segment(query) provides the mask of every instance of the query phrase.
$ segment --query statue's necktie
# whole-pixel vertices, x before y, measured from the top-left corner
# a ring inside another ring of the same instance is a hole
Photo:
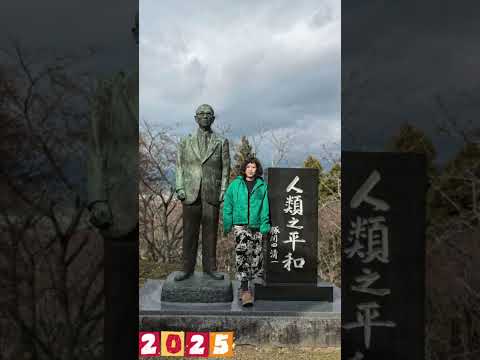
[[[204,143],[204,155],[206,155],[208,148],[209,138],[209,134],[207,133],[205,133],[203,137]]]

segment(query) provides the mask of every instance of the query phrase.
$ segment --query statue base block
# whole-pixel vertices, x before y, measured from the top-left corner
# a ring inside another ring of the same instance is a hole
[[[227,273],[220,273],[224,275],[224,280],[216,280],[202,272],[195,272],[191,277],[181,281],[175,281],[173,277],[180,272],[173,272],[168,276],[163,285],[161,295],[161,301],[167,302],[194,303],[216,303],[231,302],[233,298],[232,283]]]

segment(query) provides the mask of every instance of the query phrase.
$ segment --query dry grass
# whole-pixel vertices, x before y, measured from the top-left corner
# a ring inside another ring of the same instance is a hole
[[[324,348],[300,347],[301,348],[290,347],[254,346],[244,345],[240,345],[235,348],[235,354],[234,358],[243,360],[260,359],[291,360],[293,359],[298,360],[311,360],[339,360],[341,356],[340,348]]]
[[[157,263],[149,260],[139,259],[139,285],[141,289],[147,279],[165,279],[171,272],[179,270],[182,268],[181,264],[173,263],[175,264],[167,264]]]

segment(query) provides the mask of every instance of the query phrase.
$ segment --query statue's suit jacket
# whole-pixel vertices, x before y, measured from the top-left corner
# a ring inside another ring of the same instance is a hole
[[[176,176],[176,191],[184,190],[186,197],[183,203],[187,205],[194,203],[200,194],[202,200],[214,205],[219,205],[228,186],[230,171],[230,160],[228,140],[213,132],[211,135],[206,153],[202,157],[199,146],[197,134],[192,134],[183,139],[179,145],[177,153]]]
[[[100,201],[106,201],[110,206],[113,218],[113,225],[107,229],[101,231],[104,236],[115,237],[121,237],[135,229],[138,223],[138,163],[139,157],[138,144],[139,140],[138,129],[139,125],[138,112],[138,73],[136,72],[131,75],[120,73],[110,78],[97,83],[90,121],[88,169],[88,199],[90,204]]]

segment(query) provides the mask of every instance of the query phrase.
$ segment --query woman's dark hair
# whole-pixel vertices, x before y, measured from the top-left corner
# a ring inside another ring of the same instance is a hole
[[[253,163],[255,164],[257,168],[255,176],[258,177],[264,176],[263,175],[263,168],[259,160],[255,157],[251,156],[252,157],[248,157],[242,164],[241,169],[241,176],[245,177],[245,171],[247,167],[248,164]]]

